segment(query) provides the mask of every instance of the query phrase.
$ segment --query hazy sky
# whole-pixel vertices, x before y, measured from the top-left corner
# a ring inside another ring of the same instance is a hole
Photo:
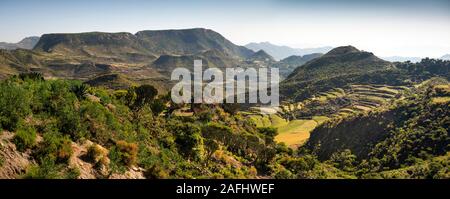
[[[200,0],[195,1],[179,0],[150,1],[138,0],[66,0],[42,0],[38,1],[14,0],[0,0],[0,41],[16,42],[24,37],[49,33],[98,31],[111,32],[136,32],[140,30],[165,29],[175,29],[201,27],[212,29],[220,33],[235,43],[241,45],[251,42],[268,41],[275,44],[282,44],[294,47],[307,47],[353,45],[357,48],[372,52],[380,56],[420,56],[439,57],[450,52],[450,0],[373,0],[369,1],[347,0],[249,0],[228,0],[224,1]]]

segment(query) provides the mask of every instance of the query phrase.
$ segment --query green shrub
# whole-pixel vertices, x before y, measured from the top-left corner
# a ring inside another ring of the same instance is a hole
[[[113,147],[110,151],[110,157],[111,161],[113,161],[123,164],[121,165],[131,166],[136,164],[138,152],[138,148],[136,144],[134,143],[129,143],[125,141],[117,141],[115,147]]]
[[[159,99],[157,99],[153,101],[150,105],[150,109],[151,109],[154,116],[158,116],[159,115],[166,109],[166,105],[163,100]]]
[[[151,179],[165,179],[169,177],[169,174],[159,165],[153,165],[153,166],[147,169],[144,174],[146,178]]]
[[[353,171],[355,163],[356,163],[356,156],[348,149],[345,150],[336,152],[331,155],[330,160],[336,168],[343,169],[341,170],[348,171]]]
[[[284,166],[284,167],[294,173],[305,172],[312,170],[313,170],[317,162],[317,159],[310,155],[303,155],[305,156],[294,158],[286,158],[279,162]]]
[[[20,122],[31,112],[30,105],[30,99],[29,92],[20,86],[12,82],[7,81],[0,84],[0,126],[4,129],[11,131],[14,131],[18,127]]]
[[[28,179],[58,179],[62,178],[60,171],[62,169],[61,165],[56,164],[54,159],[50,157],[45,157],[40,160],[40,165],[35,165],[30,167],[27,171],[23,177],[23,178]]]
[[[113,136],[113,132],[120,131],[120,125],[112,113],[106,108],[102,105],[98,103],[85,101],[81,105],[81,113],[83,122],[87,127],[88,137],[99,143],[103,144],[107,142]]]
[[[259,130],[258,131],[265,136],[266,139],[265,139],[267,143],[273,143],[274,141],[274,139],[278,134],[277,128],[273,127],[261,127],[257,129]]]
[[[294,174],[288,170],[286,169],[280,169],[280,170],[275,172],[274,177],[276,179],[294,179],[296,178]]]
[[[112,99],[110,95],[107,90],[106,90],[102,88],[97,88],[93,87],[89,89],[89,91],[92,95],[96,96],[101,99],[100,100],[101,104],[104,105],[111,103],[112,103]]]
[[[232,115],[234,115],[238,112],[241,107],[239,103],[225,103],[221,105],[223,106],[222,107],[224,111]]]
[[[0,156],[0,167],[2,167],[5,161],[5,159],[3,155],[1,153]]]
[[[195,115],[197,116],[200,121],[207,122],[211,122],[213,119],[214,114],[211,110],[207,109],[206,110],[202,110],[196,113]]]
[[[87,155],[88,158],[92,163],[97,164],[99,163],[106,166],[108,162],[107,157],[108,159],[108,153],[106,149],[97,144],[93,144],[88,148]]]
[[[29,148],[31,148],[35,146],[36,142],[36,136],[37,138],[36,130],[32,127],[22,127],[16,131],[16,133],[13,139],[13,141],[15,144],[17,149],[22,152]]]
[[[66,172],[64,178],[67,179],[77,179],[80,175],[81,174],[79,169],[75,167],[76,168],[69,168]]]
[[[116,146],[112,146],[109,150],[109,152],[108,156],[110,160],[109,168],[110,168],[112,173],[118,172],[120,173],[124,173],[126,170],[126,168],[123,163],[122,159],[122,155],[120,151],[118,150]]]
[[[32,72],[28,73],[23,73],[19,74],[19,78],[22,80],[28,80],[39,81],[43,81],[44,79],[43,75],[41,73],[35,72]]]
[[[70,87],[71,92],[72,92],[76,95],[79,100],[82,100],[86,98],[86,95],[89,87],[85,84],[74,84],[76,85],[72,85],[71,89]]]
[[[40,158],[50,157],[54,159],[56,160],[54,161],[66,163],[70,158],[73,153],[72,146],[72,142],[68,136],[64,136],[60,133],[51,131],[53,132],[48,132],[44,134],[43,138],[44,138],[42,143],[40,144],[39,149],[37,153]]]
[[[64,133],[69,135],[74,139],[79,139],[86,136],[86,128],[83,124],[78,111],[74,109],[75,108],[69,106],[65,106],[59,111],[58,116],[58,122],[59,130]]]
[[[126,99],[128,92],[127,90],[115,90],[113,93],[113,95],[114,99],[121,102],[126,105],[127,103],[126,104]]]
[[[57,125],[59,132],[70,135],[74,139],[78,139],[85,136],[85,131],[84,127],[81,122],[79,111],[79,102],[75,94],[70,91],[70,87],[77,82],[58,80],[50,81],[47,89],[48,93],[42,96],[43,98],[45,110],[48,114],[55,117],[57,121]]]
[[[169,127],[174,134],[176,138],[175,139],[175,143],[177,144],[178,148],[182,154],[186,156],[188,159],[193,158],[197,160],[202,159],[204,154],[204,150],[203,137],[201,136],[201,132],[199,127],[191,123],[181,123],[177,122],[170,125]]]
[[[139,109],[143,107],[144,105],[149,104],[152,102],[153,102],[154,98],[157,96],[158,92],[156,88],[150,85],[141,85],[135,89],[136,97],[133,106],[135,109]]]

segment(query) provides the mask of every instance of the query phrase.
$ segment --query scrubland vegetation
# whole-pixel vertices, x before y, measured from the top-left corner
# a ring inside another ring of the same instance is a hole
[[[131,87],[127,90],[116,90],[88,86],[78,81],[66,80],[45,80],[38,74],[31,73],[12,77],[0,83],[0,123],[3,130],[15,133],[12,141],[19,152],[29,154],[34,163],[28,166],[25,172],[16,176],[24,178],[79,178],[81,168],[72,162],[75,157],[93,165],[98,172],[96,178],[106,178],[126,172],[133,168],[141,168],[146,178],[417,178],[448,178],[448,128],[449,124],[448,101],[436,103],[436,99],[449,96],[448,85],[440,82],[429,83],[391,107],[389,111],[349,117],[339,120],[316,116],[308,120],[287,120],[275,115],[266,118],[268,125],[260,123],[263,117],[249,120],[248,116],[229,107],[223,108],[217,105],[175,105],[164,95],[158,95],[158,91],[149,85]],[[288,147],[276,137],[282,135],[298,136],[295,130],[306,125],[312,136],[305,146],[297,148]],[[85,153],[74,155],[74,147],[87,142],[91,143]],[[364,135],[364,130],[380,137],[366,136],[359,142],[344,142],[348,139],[357,139],[359,134]],[[356,119],[360,125],[369,121],[374,128],[358,129],[358,125],[346,125]],[[186,109],[194,114],[186,116],[179,115],[172,110]],[[393,116],[384,115],[396,112]],[[372,144],[368,148],[365,143]]]

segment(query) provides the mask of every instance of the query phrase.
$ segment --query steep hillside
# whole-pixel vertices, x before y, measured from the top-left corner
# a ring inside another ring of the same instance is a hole
[[[393,168],[397,168],[408,161],[411,158],[426,158],[426,154],[433,155],[444,155],[448,151],[447,146],[450,142],[449,132],[450,122],[448,116],[450,113],[448,107],[450,100],[450,86],[446,80],[436,79],[419,86],[416,91],[387,109],[377,109],[374,111],[363,114],[355,114],[349,117],[343,118],[336,118],[327,122],[313,130],[310,138],[306,146],[316,152],[321,160],[325,160],[330,158],[333,153],[349,149],[360,159],[377,158],[381,161],[382,165]]]
[[[313,120],[317,116],[340,120],[351,117],[355,117],[354,123],[347,125],[352,126],[359,126],[365,129],[369,127],[364,125],[364,116],[374,111],[390,109],[392,105],[402,100],[411,93],[415,93],[417,88],[430,82],[430,78],[436,77],[448,81],[450,77],[449,72],[450,66],[450,62],[446,61],[429,59],[425,59],[418,63],[395,63],[395,69],[391,69],[383,71],[375,71],[367,73],[345,75],[334,78],[315,81],[309,81],[301,83],[288,87],[283,87],[287,101],[283,101],[278,112],[283,117],[291,121],[300,120]],[[370,122],[370,120],[384,122],[387,120],[393,120],[393,115],[388,112],[383,111],[379,118],[372,118],[366,120]],[[361,139],[373,139],[373,136],[379,136],[375,133],[369,131],[367,135],[362,132]],[[332,130],[333,135],[345,134],[347,131],[344,125],[342,132],[337,128]],[[300,137],[296,137],[286,141],[291,147],[302,142],[291,142]],[[434,98],[435,102],[446,101],[445,97]],[[356,143],[371,143],[367,140],[353,141]],[[308,132],[303,128],[297,128],[297,132]],[[358,136],[353,136],[352,139],[359,139]],[[364,150],[362,146],[357,148]]]
[[[161,71],[166,72],[169,74],[173,69],[180,67],[187,68],[192,70],[193,66],[194,60],[200,59],[203,57],[196,55],[180,55],[182,56],[174,55],[161,55],[159,58],[152,63],[152,67],[153,67]],[[203,60],[202,61],[203,67],[207,67],[209,63]]]
[[[213,49],[215,50],[208,50],[201,53],[196,54],[182,55],[162,55],[151,64],[150,67],[156,69],[161,73],[166,74],[167,78],[173,70],[180,67],[186,68],[192,71],[193,67],[194,60],[202,60],[202,64],[203,68],[214,67],[224,69],[224,68],[242,66],[256,66],[256,64],[252,62],[251,63],[245,62],[240,61],[229,55],[221,51]]]
[[[217,50],[237,58],[246,58],[254,52],[244,47],[238,46],[228,40],[218,33],[208,29],[198,28],[194,29],[170,30],[161,30],[153,31],[149,30],[136,33],[136,37],[140,40],[147,49],[157,54],[174,54],[179,55],[200,53],[209,50]]]
[[[105,75],[102,75],[89,80],[85,82],[87,85],[99,87],[101,86],[109,88],[118,89],[125,89],[133,85],[133,82],[131,81],[126,77],[122,75],[118,74],[109,74]]]
[[[21,49],[15,50],[0,50],[0,77],[5,77],[9,75],[16,74],[22,72],[28,72],[33,69],[38,68],[42,66],[40,59],[40,54],[29,50]]]

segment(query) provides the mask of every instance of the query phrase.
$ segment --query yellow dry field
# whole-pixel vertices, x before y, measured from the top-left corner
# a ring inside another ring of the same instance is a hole
[[[283,142],[288,146],[292,148],[295,148],[299,146],[305,142],[309,137],[311,131],[319,124],[314,120],[295,120],[291,121],[286,125],[278,128],[278,134],[275,138],[275,141],[279,142]]]
[[[450,101],[450,97],[433,97],[432,99],[432,103],[437,104],[442,104],[446,103]]]

